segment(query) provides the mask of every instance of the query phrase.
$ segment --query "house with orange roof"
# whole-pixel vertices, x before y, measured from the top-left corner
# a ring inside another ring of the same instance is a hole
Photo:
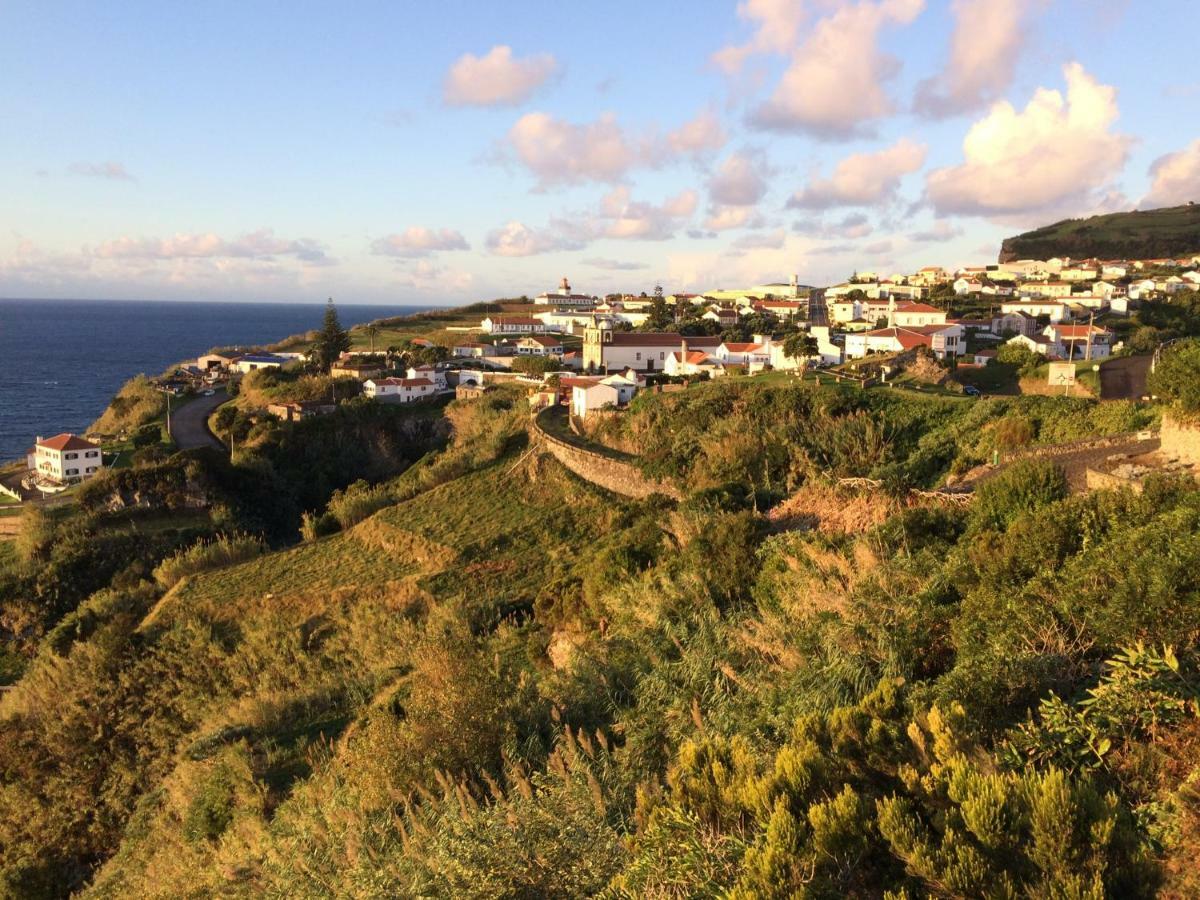
[[[71,433],[63,433],[50,438],[39,437],[27,455],[28,467],[42,477],[59,484],[68,484],[94,477],[103,467],[101,446]]]

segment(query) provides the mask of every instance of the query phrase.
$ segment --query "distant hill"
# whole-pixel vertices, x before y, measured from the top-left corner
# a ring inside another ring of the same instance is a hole
[[[1200,252],[1200,205],[1186,205],[1143,211],[1135,211],[1095,216],[1084,219],[1069,219],[1003,240],[999,257],[999,263],[1020,259],[1047,259],[1055,257],[1118,259],[1159,258]]]

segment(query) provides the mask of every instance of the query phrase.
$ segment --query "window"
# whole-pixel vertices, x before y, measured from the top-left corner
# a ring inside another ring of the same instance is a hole
[[[641,352],[637,352],[635,356],[637,361],[641,361],[642,357],[642,356]]]
[[[78,468],[70,468],[72,469],[67,469],[65,474],[69,476],[78,475]]]
[[[68,453],[64,455],[64,459],[74,459],[78,458],[78,453]]]

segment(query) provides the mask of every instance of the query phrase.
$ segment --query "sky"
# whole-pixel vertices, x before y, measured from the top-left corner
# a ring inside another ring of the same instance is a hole
[[[826,285],[866,269],[882,273],[995,261],[1002,237],[1067,217],[1200,200],[1200,75],[1192,63],[1200,8],[1193,0],[695,0],[686,3],[444,2],[74,2],[0,0],[0,297],[313,301],[446,305],[543,292],[566,276],[578,292],[698,291],[784,280]]]

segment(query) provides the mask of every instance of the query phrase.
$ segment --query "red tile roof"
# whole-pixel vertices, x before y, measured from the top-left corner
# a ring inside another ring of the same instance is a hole
[[[37,446],[60,452],[68,450],[89,450],[100,449],[100,445],[84,439],[70,433],[63,433],[51,438],[38,440]]]

